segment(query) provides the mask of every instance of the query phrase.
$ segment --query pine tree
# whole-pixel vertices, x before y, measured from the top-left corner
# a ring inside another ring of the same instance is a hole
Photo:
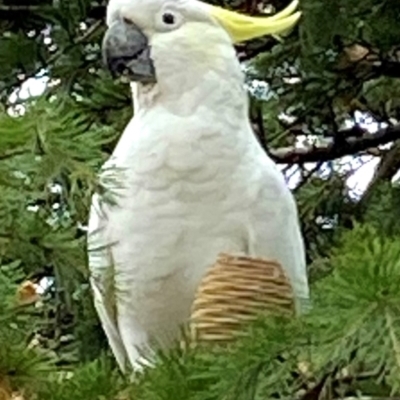
[[[246,337],[226,346],[204,346],[183,350],[178,346],[169,353],[159,354],[156,368],[147,370],[130,384],[117,371],[92,305],[85,254],[85,231],[91,194],[99,189],[95,173],[112,150],[133,110],[128,86],[110,77],[101,64],[100,47],[104,28],[105,1],[74,0],[0,0],[0,398],[19,390],[26,399],[99,399],[192,400],[289,398],[318,399],[362,394],[379,397],[399,396],[400,340],[399,310],[400,298],[400,219],[399,186],[396,177],[400,164],[400,64],[398,19],[400,3],[394,0],[301,0],[303,18],[294,32],[281,43],[270,37],[237,46],[238,56],[246,66],[254,130],[265,150],[281,165],[292,185],[299,205],[313,291],[313,311],[300,319],[263,318],[248,326]],[[231,1],[223,5],[252,14],[283,8],[288,2],[277,0],[271,2]],[[370,185],[359,194],[346,184],[359,167],[368,163],[376,165]],[[21,293],[35,283],[46,284],[41,295],[30,304],[21,303]],[[47,82],[46,92],[38,96],[26,96],[27,80]],[[367,131],[371,123],[376,131]]]

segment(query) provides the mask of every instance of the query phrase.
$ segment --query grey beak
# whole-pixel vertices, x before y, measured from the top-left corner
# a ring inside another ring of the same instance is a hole
[[[156,77],[153,62],[150,56],[150,50],[147,38],[137,26],[132,23],[122,20],[118,20],[111,25],[104,36],[102,48],[104,62],[114,76],[119,76],[124,75],[130,80],[145,83],[156,83]]]

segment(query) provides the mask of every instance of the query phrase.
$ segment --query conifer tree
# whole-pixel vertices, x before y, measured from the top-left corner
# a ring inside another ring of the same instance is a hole
[[[265,150],[281,166],[297,197],[306,244],[313,297],[313,312],[301,319],[265,318],[247,327],[248,336],[228,346],[209,346],[183,350],[178,348],[160,356],[156,368],[146,371],[133,383],[126,382],[116,369],[92,304],[85,253],[85,231],[91,194],[98,189],[95,172],[108,156],[133,113],[129,87],[111,78],[102,66],[100,51],[106,2],[101,0],[0,0],[0,399],[17,391],[27,399],[53,400],[79,399],[192,400],[293,398],[312,399],[365,395],[383,398],[399,396],[400,340],[399,310],[400,298],[400,190],[396,175],[400,166],[400,33],[398,26],[400,3],[395,0],[300,0],[303,16],[297,29],[281,43],[270,37],[238,45],[237,54],[246,67],[248,88],[251,99],[250,114],[255,132]],[[232,0],[222,6],[253,14],[281,10],[289,2],[281,0],[262,1]],[[348,185],[361,167],[374,173],[365,190],[355,191]],[[29,297],[32,283],[43,285],[39,299]],[[39,96],[32,93],[39,85],[46,89]]]

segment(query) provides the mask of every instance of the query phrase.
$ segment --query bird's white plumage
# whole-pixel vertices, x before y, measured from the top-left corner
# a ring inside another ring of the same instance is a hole
[[[126,361],[135,368],[139,357],[137,347],[144,348],[153,338],[161,345],[168,345],[177,337],[180,327],[188,318],[195,291],[206,271],[215,261],[219,252],[240,253],[276,259],[282,263],[292,282],[297,298],[307,299],[309,295],[303,243],[300,232],[296,205],[280,171],[260,147],[250,127],[246,94],[241,70],[228,36],[204,24],[201,40],[191,37],[199,25],[194,24],[181,34],[175,32],[170,40],[157,34],[151,38],[158,83],[150,92],[134,84],[135,115],[124,132],[112,156],[103,169],[101,179],[117,203],[113,205],[94,195],[89,225],[89,263],[96,307],[113,351],[122,369]],[[117,0],[111,2],[113,13],[119,10]],[[191,46],[185,36],[190,32]],[[127,2],[122,1],[123,8],[129,7]],[[209,38],[211,45],[204,49]],[[185,68],[180,64],[185,59]]]

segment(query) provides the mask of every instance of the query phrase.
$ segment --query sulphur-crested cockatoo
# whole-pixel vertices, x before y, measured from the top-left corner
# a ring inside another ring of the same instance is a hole
[[[111,0],[108,6],[107,19],[108,28],[103,41],[104,58],[110,70],[117,74],[124,74],[131,82],[134,104],[134,115],[100,174],[104,193],[93,196],[88,235],[89,263],[96,308],[113,352],[122,370],[128,366],[139,368],[142,351],[154,343],[160,346],[169,346],[179,335],[181,327],[188,319],[196,290],[207,269],[215,262],[219,253],[244,254],[278,260],[283,266],[292,283],[299,309],[309,296],[303,240],[300,231],[296,205],[279,169],[261,148],[252,130],[248,116],[248,100],[242,71],[233,44],[265,35],[279,35],[294,26],[299,17],[296,1],[274,16],[257,18],[243,15],[195,0]]]

